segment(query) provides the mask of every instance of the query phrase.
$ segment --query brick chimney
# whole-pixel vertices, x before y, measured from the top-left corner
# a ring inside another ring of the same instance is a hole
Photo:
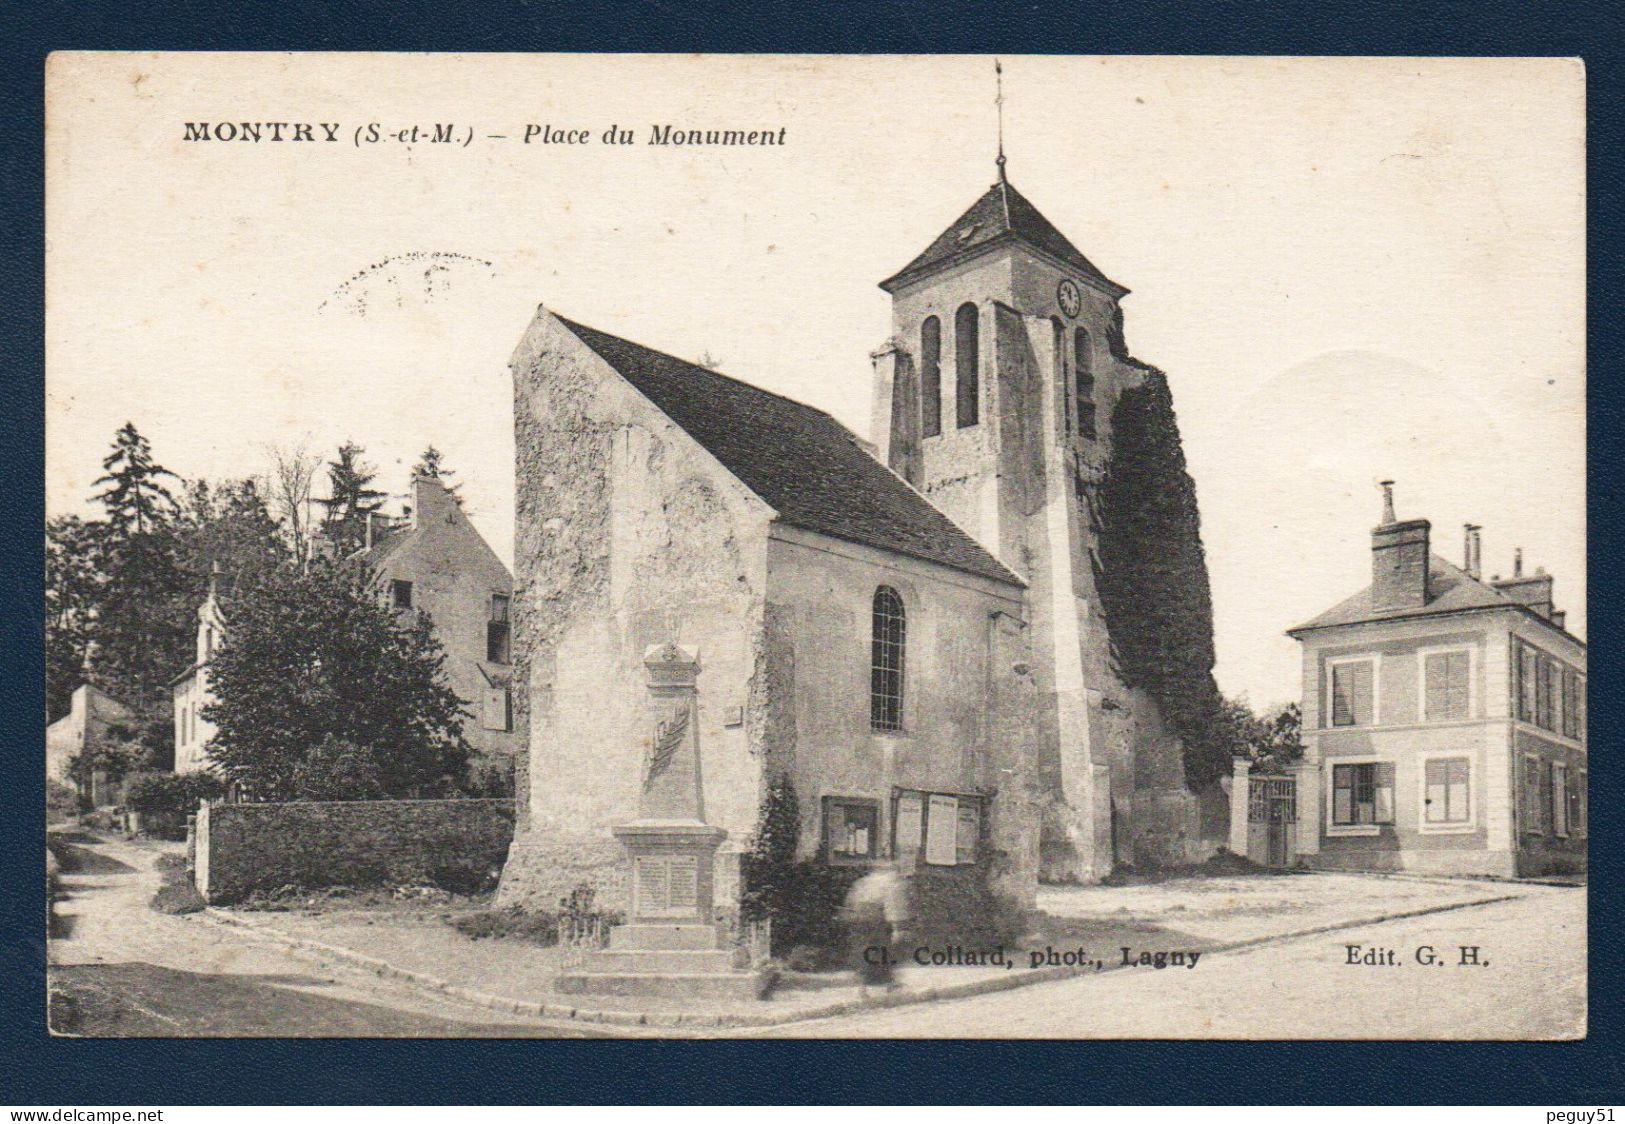
[[[1373,571],[1373,609],[1384,610],[1422,607],[1429,601],[1430,523],[1426,520],[1398,521],[1395,516],[1393,498],[1393,480],[1380,482],[1384,494],[1383,521],[1372,533]]]
[[[1554,578],[1539,566],[1534,575],[1526,576],[1523,572],[1523,551],[1519,548],[1515,551],[1513,572],[1510,578],[1491,582],[1495,589],[1562,627],[1562,615],[1555,611],[1553,596]]]
[[[411,508],[411,516],[414,526],[423,527],[434,521],[450,522],[456,510],[456,502],[438,478],[417,475],[413,480],[413,498]]]
[[[1464,525],[1464,560],[1463,569],[1468,575],[1476,580],[1481,579],[1481,526],[1468,523]]]

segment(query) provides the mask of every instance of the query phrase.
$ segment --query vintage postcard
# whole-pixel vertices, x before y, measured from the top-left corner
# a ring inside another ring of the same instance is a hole
[[[85,1036],[1573,1039],[1587,1034],[1587,729],[1583,66],[1567,59],[206,54],[66,53],[47,62],[47,722],[50,1026]]]

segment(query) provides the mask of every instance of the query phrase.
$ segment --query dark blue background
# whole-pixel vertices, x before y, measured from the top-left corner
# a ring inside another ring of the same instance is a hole
[[[1618,243],[1620,119],[1618,48],[1625,31],[1608,4],[1459,3],[1186,3],[1122,0],[1110,4],[901,2],[866,4],[809,0],[776,6],[687,2],[465,5],[451,3],[329,4],[290,0],[272,6],[182,3],[136,7],[85,0],[7,7],[0,154],[5,202],[0,431],[8,471],[1,492],[4,607],[5,814],[0,816],[0,860],[4,865],[0,1105],[311,1103],[973,1102],[1128,1103],[1519,1103],[1567,1105],[1622,1101],[1619,966],[1620,741],[1609,720],[1619,683],[1611,605],[1620,579],[1620,247]],[[1592,765],[1591,1038],[1574,1044],[1274,1043],[812,1043],[49,1040],[44,1031],[42,713],[43,63],[51,49],[1107,53],[1584,56],[1589,71],[1590,537],[1592,741],[1600,759]]]

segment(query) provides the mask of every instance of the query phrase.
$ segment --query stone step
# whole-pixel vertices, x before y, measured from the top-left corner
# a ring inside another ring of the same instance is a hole
[[[726,973],[744,965],[736,964],[736,951],[729,949],[685,950],[615,949],[611,948],[591,953],[584,970],[595,973],[664,973],[687,974]]]
[[[611,929],[609,945],[611,949],[646,950],[716,950],[720,946],[716,926],[705,924],[658,924],[642,923],[620,925]]]
[[[555,982],[556,991],[566,994],[667,997],[757,999],[760,995],[764,979],[761,973],[746,971],[722,973],[652,973],[579,971],[560,975]]]

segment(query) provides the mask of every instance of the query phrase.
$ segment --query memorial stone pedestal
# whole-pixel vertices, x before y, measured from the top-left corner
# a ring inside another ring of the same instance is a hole
[[[763,976],[742,962],[743,953],[722,940],[713,918],[714,855],[728,833],[705,822],[697,720],[698,654],[673,644],[650,647],[643,659],[649,674],[646,748],[638,819],[612,830],[628,854],[630,897],[627,923],[611,929],[608,948],[589,953],[581,967],[558,978],[557,989],[564,993],[755,999],[761,992]]]

